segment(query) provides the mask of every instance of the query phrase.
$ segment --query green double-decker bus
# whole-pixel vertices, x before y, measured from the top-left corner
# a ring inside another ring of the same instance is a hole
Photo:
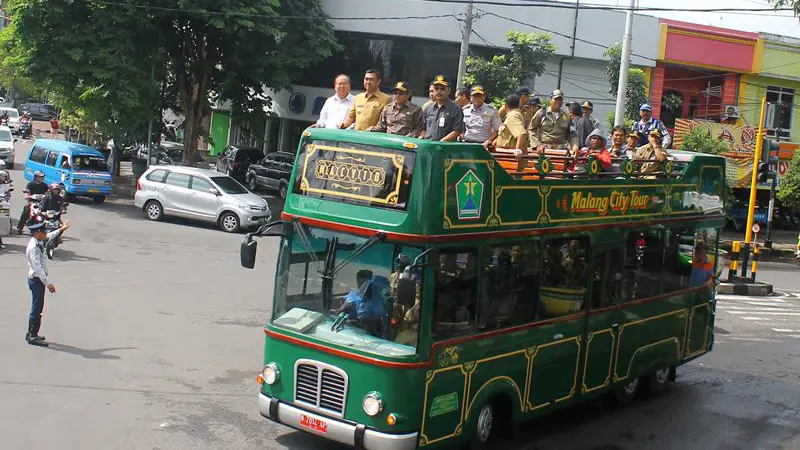
[[[479,145],[433,142],[384,134],[310,128],[302,137],[282,217],[247,237],[241,248],[242,265],[253,269],[256,259],[256,237],[274,236],[280,239],[270,321],[265,326],[265,353],[258,398],[259,413],[273,421],[360,449],[444,448],[468,442],[479,448],[504,426],[536,417],[600,395],[626,403],[645,387],[658,392],[674,379],[676,367],[709,352],[713,346],[714,284],[718,231],[724,224],[722,196],[725,185],[725,163],[722,157],[674,151],[658,171],[639,172],[641,162],[617,161],[611,172],[599,172],[591,160],[580,171],[560,172],[558,157],[517,157],[491,153]]]

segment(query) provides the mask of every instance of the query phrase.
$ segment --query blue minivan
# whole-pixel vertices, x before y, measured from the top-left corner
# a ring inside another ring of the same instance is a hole
[[[44,172],[46,184],[63,183],[67,194],[73,196],[84,196],[91,197],[96,204],[101,204],[112,191],[112,180],[105,157],[102,153],[91,147],[62,140],[52,139],[37,139],[32,146],[25,164],[24,178],[29,181],[33,179],[33,174],[38,170]]]

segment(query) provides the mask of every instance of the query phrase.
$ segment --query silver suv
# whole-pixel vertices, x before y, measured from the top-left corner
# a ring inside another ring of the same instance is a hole
[[[147,170],[137,181],[137,190],[135,194],[135,205],[143,210],[149,220],[160,220],[166,214],[215,223],[225,232],[235,232],[242,228],[254,228],[271,220],[271,213],[266,200],[251,192],[231,177],[210,170],[179,166],[154,166]]]

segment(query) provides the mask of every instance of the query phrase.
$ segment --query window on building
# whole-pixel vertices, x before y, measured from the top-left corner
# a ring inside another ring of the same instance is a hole
[[[468,249],[445,249],[439,252],[439,268],[436,281],[433,334],[436,341],[470,334],[475,331],[477,322],[478,280],[478,258],[477,251],[473,248]]]
[[[543,252],[544,254],[542,285],[540,293],[539,318],[549,318],[563,316],[581,311],[586,300],[588,263],[588,238],[564,238],[545,241]]]
[[[481,283],[482,291],[478,325],[480,329],[490,329],[516,325],[536,320],[536,315],[541,262],[538,240],[509,246],[488,247],[483,253],[483,271]]]
[[[791,136],[793,107],[795,91],[794,89],[775,86],[767,86],[766,101],[769,103],[777,103],[781,101],[782,105],[774,110],[775,117],[774,121],[768,121],[767,123],[779,124],[779,126],[770,126],[767,130],[767,135],[774,137],[778,135],[778,128],[780,128],[780,138],[790,138]],[[773,113],[769,113],[767,119],[770,119]]]
[[[664,232],[658,229],[649,229],[629,233],[626,246],[626,261],[625,265],[627,276],[625,299],[630,301],[659,295],[661,290],[663,266]]]
[[[621,245],[619,247],[600,251],[595,255],[591,309],[599,309],[615,305],[621,303],[621,296],[623,292],[623,284],[625,280],[623,276],[624,264],[624,255]]]

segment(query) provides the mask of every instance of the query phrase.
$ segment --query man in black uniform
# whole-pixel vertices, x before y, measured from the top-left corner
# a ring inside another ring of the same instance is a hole
[[[448,78],[443,75],[437,75],[431,83],[434,87],[435,91],[435,102],[427,106],[423,111],[423,130],[419,137],[429,140],[451,142],[455,142],[458,136],[465,132],[464,118],[462,108],[455,102],[449,99],[450,87]]]
[[[30,213],[30,202],[26,201],[33,195],[45,195],[48,191],[48,187],[44,182],[44,173],[40,171],[36,171],[34,174],[34,180],[28,183],[24,191],[26,202],[23,207],[22,212],[17,225],[17,233],[22,234],[23,228],[29,219]]]

